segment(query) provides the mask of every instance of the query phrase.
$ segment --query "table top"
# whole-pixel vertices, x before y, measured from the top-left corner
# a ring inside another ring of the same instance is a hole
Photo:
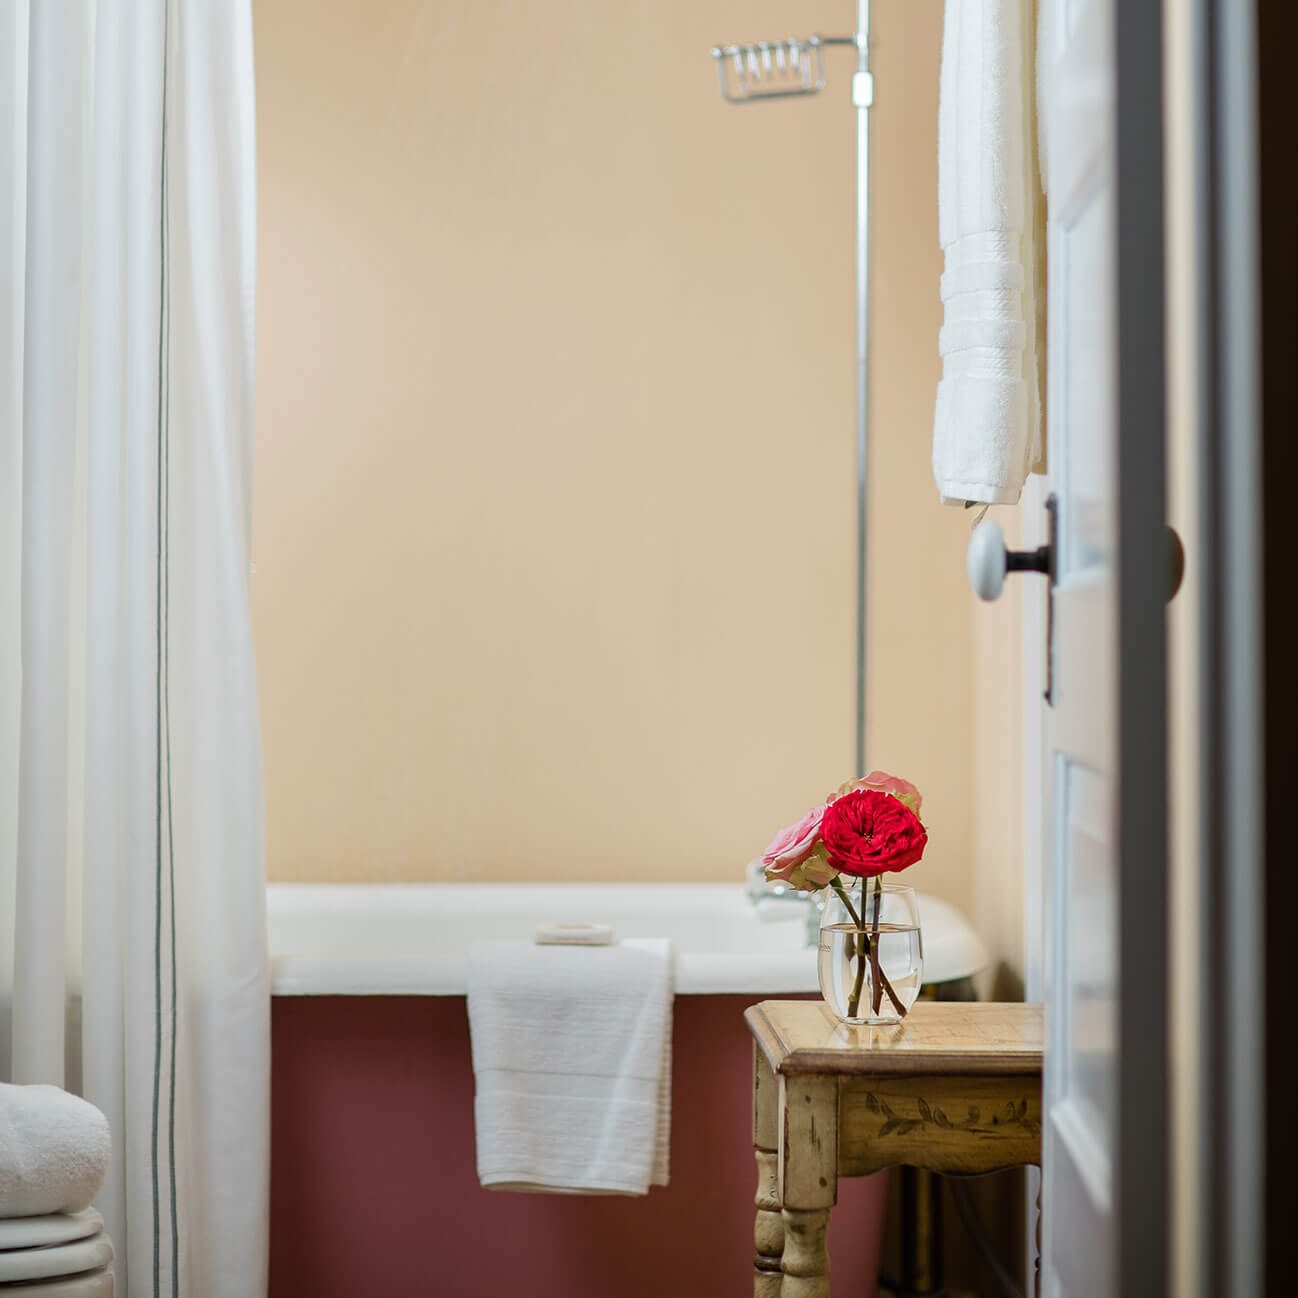
[[[902,1023],[894,1026],[850,1027],[839,1022],[823,1001],[765,1001],[745,1011],[747,1024],[773,1072],[785,1074],[856,1075],[924,1075],[957,1073],[968,1076],[1039,1075],[1041,1071],[1043,1028],[1042,1008],[1039,1004],[918,1001]]]

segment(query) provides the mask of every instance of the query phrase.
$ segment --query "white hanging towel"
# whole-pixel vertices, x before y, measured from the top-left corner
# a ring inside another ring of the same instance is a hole
[[[1034,0],[946,0],[940,88],[938,184],[940,240],[946,260],[940,288],[945,316],[939,343],[944,368],[937,392],[933,453],[934,477],[944,503],[1016,503],[1028,472],[1040,458],[1041,405],[1039,368],[1043,355],[1043,204],[1036,151]]]
[[[469,953],[468,1006],[476,1087],[475,1110],[478,1175],[483,1187],[538,1192],[640,1195],[668,1181],[672,983],[672,946],[667,940],[633,940],[611,946],[589,947],[503,942],[476,943]]]

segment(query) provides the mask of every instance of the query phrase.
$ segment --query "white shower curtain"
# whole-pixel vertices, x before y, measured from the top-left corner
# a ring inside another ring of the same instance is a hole
[[[99,1203],[116,1246],[119,1295],[252,1298],[264,1293],[267,1250],[269,1048],[260,765],[248,607],[255,207],[250,0],[0,0],[0,1013],[0,1078],[65,1083],[105,1110],[114,1133],[114,1163]]]

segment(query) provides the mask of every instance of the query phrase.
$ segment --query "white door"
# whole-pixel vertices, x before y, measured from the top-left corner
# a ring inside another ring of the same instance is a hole
[[[1055,502],[1050,699],[1041,706],[1046,1040],[1043,1146],[1041,1282],[1045,1298],[1100,1298],[1161,1292],[1162,1170],[1139,1165],[1160,1144],[1162,1049],[1157,1031],[1133,1050],[1132,1033],[1159,1017],[1164,988],[1159,954],[1165,943],[1165,917],[1157,902],[1164,883],[1162,804],[1162,704],[1156,693],[1162,672],[1161,590],[1153,610],[1128,561],[1149,570],[1148,539],[1162,540],[1161,344],[1148,342],[1162,322],[1159,153],[1142,174],[1141,149],[1158,149],[1159,56],[1156,42],[1158,6],[1120,6],[1113,0],[1043,0],[1041,69],[1045,117],[1044,155],[1049,211],[1047,420],[1049,487]],[[1139,102],[1129,94],[1142,55],[1148,80]],[[1151,1137],[1137,1149],[1129,1138],[1142,1113]],[[1141,1242],[1133,1234],[1151,1211],[1161,1225]],[[1152,1201],[1133,1204],[1133,1187],[1147,1186]],[[1147,800],[1151,825],[1139,825],[1140,801]],[[1140,249],[1154,258],[1138,270]]]
[[[1112,1231],[1117,1007],[1117,905],[1113,775],[1116,765],[1114,437],[1116,410],[1114,93],[1112,11],[1106,0],[1046,0],[1052,13],[1043,16],[1046,171],[1049,189],[1047,430],[1051,488],[1056,500],[1051,701],[1044,709],[1045,988],[1047,1035],[1043,1145],[1042,1293],[1049,1298],[1103,1298],[1115,1292]]]

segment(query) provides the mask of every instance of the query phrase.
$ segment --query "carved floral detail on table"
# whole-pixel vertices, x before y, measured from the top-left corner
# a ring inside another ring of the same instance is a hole
[[[1004,1128],[1016,1128],[1034,1137],[1040,1136],[1040,1119],[1030,1115],[1028,1098],[1008,1101],[984,1121],[980,1106],[969,1106],[964,1117],[952,1119],[940,1106],[931,1104],[922,1096],[917,1099],[918,1117],[902,1116],[893,1110],[886,1099],[873,1092],[867,1092],[865,1098],[866,1109],[884,1118],[875,1137],[902,1136],[929,1126],[975,1134],[995,1135]]]

